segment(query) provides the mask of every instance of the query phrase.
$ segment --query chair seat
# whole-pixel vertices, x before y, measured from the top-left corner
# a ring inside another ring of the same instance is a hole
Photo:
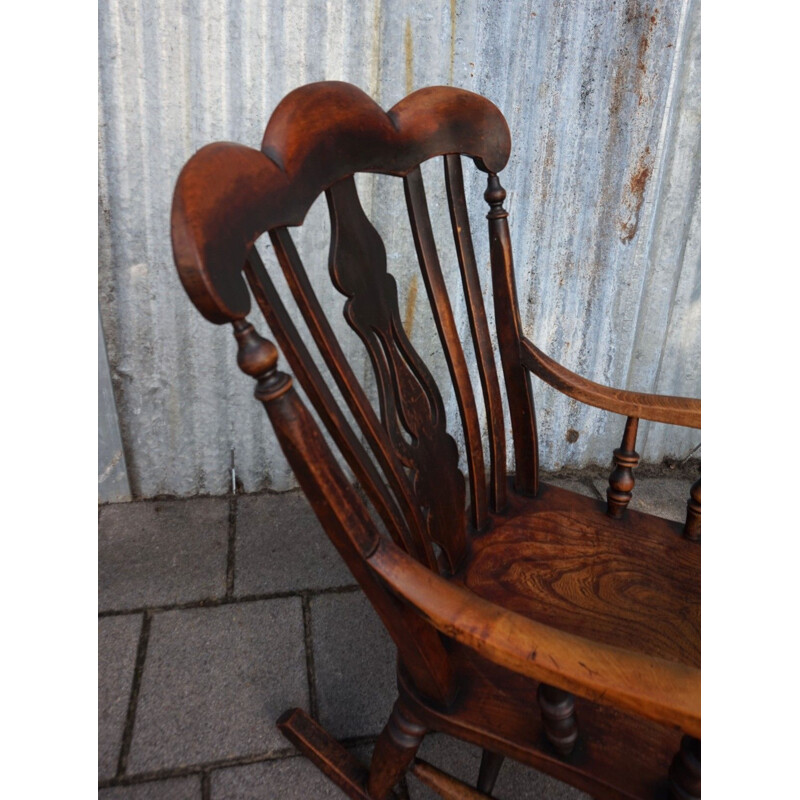
[[[629,509],[619,521],[606,516],[606,503],[543,483],[537,498],[522,498],[512,493],[510,513],[498,518],[488,532],[473,539],[473,554],[458,579],[477,595],[534,620],[586,638],[696,667],[700,667],[700,547],[681,537],[682,525]]]

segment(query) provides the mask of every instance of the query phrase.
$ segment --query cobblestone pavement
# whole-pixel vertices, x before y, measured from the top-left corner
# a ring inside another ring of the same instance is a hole
[[[345,796],[294,750],[273,725],[279,714],[293,705],[306,709],[366,763],[395,698],[394,649],[388,636],[322,530],[301,493],[149,501],[101,506],[99,516],[99,795],[102,800],[240,800],[338,798]],[[631,507],[682,520],[692,476],[664,471],[639,478]],[[576,800],[584,795],[529,768],[506,761],[494,792],[498,798]],[[425,739],[420,755],[475,785],[480,757],[479,749],[440,734]],[[595,472],[545,477],[548,481],[603,499],[606,481]],[[401,797],[416,800],[435,797],[412,776],[400,789]]]

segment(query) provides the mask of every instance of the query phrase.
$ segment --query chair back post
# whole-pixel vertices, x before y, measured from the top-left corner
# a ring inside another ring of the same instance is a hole
[[[255,396],[264,405],[282,449],[299,483],[326,532],[383,622],[395,642],[401,659],[417,689],[426,696],[444,705],[451,701],[454,687],[449,660],[438,633],[418,616],[404,606],[379,583],[365,562],[378,546],[380,536],[363,503],[341,470],[314,419],[292,385],[291,377],[277,370],[278,351],[274,344],[260,336],[245,318],[233,322],[234,334],[238,343],[237,362],[242,370],[257,381]]]
[[[507,194],[497,175],[489,172],[484,198],[491,208],[487,214],[490,242],[490,254],[496,327],[511,420],[515,455],[515,490],[522,494],[535,496],[538,492],[538,442],[533,398],[529,373],[520,360],[522,335],[514,272],[507,210],[502,206]]]

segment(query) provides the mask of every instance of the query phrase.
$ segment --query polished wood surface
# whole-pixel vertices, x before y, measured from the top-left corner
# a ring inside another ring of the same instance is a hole
[[[572,372],[546,355],[527,339],[523,337],[520,342],[522,360],[526,367],[547,383],[566,395],[589,405],[627,416],[695,428],[701,428],[701,408],[699,399],[641,393],[607,387],[584,378]]]
[[[172,247],[183,286],[203,316],[217,324],[232,322],[240,368],[255,381],[255,397],[263,404],[284,453],[323,527],[398,647],[398,698],[367,769],[303,712],[295,708],[278,721],[286,736],[351,798],[383,800],[409,769],[444,797],[489,797],[504,757],[515,758],[601,798],[699,797],[700,677],[699,480],[690,492],[685,526],[630,510],[638,419],[700,427],[700,401],[610,389],[576,375],[542,354],[522,333],[505,192],[498,175],[511,153],[508,127],[500,111],[483,97],[447,86],[419,90],[385,113],[359,89],[335,81],[297,88],[280,103],[267,125],[260,151],[227,142],[206,146],[192,157],[179,175],[172,208]],[[608,505],[540,482],[532,374],[578,400],[628,417],[609,481]],[[459,416],[448,425],[443,392],[405,332],[383,242],[361,205],[353,175],[378,171],[403,180],[411,234]],[[290,233],[322,193],[330,213],[329,277],[343,298],[332,308],[322,308]],[[485,750],[477,790],[414,757],[428,731],[440,731],[475,743]],[[462,155],[485,173],[491,286],[480,285],[465,194]],[[420,164],[441,155],[457,264],[442,264],[437,251]],[[370,356],[374,394],[348,362],[328,314],[342,313]],[[472,372],[456,322],[456,302],[465,304],[476,364]],[[273,279],[280,275],[309,331],[301,335]],[[248,320],[252,295],[271,330],[277,347]],[[261,233],[269,236],[277,265],[265,265],[253,245]],[[459,270],[463,297],[452,297],[446,287],[445,270]],[[357,492],[330,448],[331,441],[364,492]],[[492,295],[495,326],[490,329],[484,304],[485,290]],[[297,380],[329,439],[295,388]],[[486,435],[482,431],[477,396],[486,411]],[[459,453],[452,425],[459,426],[464,451]],[[504,421],[507,412],[513,439],[506,443]],[[515,469],[508,475],[506,460],[513,453]],[[343,408],[327,381],[340,391]]]

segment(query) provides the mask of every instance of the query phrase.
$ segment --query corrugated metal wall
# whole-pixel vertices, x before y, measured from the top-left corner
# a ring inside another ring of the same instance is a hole
[[[247,490],[288,488],[293,482],[259,405],[251,398],[252,382],[237,370],[231,333],[207,324],[186,299],[172,264],[169,237],[170,196],[180,168],[196,149],[213,140],[234,140],[257,147],[270,112],[288,91],[311,80],[338,79],[359,85],[386,109],[416,87],[448,83],[486,95],[505,113],[512,131],[513,155],[504,173],[524,330],[547,354],[593,380],[633,390],[700,395],[700,247],[699,243],[700,13],[698,1],[648,2],[597,0],[454,1],[322,0],[268,1],[106,0],[100,4],[100,290],[101,312],[133,495],[217,493],[227,490],[231,446],[236,448],[236,469]],[[396,222],[406,214],[399,180],[365,175],[359,182],[367,209],[386,241],[390,268],[405,288],[401,298],[413,340],[439,377],[455,421],[455,409],[423,291],[418,292],[416,259],[410,233]],[[608,464],[625,420],[573,402],[534,381],[544,468]],[[296,239],[327,309],[341,308],[341,300],[326,281],[327,214],[318,201]],[[698,431],[643,424],[638,448],[646,462],[687,454],[699,441]],[[439,165],[423,167],[444,266],[455,266]],[[478,261],[489,286],[482,177],[476,173],[467,183]],[[363,372],[369,368],[354,337],[340,320],[336,326]],[[271,253],[261,245],[266,264],[273,265]],[[457,312],[466,335],[464,308]]]

